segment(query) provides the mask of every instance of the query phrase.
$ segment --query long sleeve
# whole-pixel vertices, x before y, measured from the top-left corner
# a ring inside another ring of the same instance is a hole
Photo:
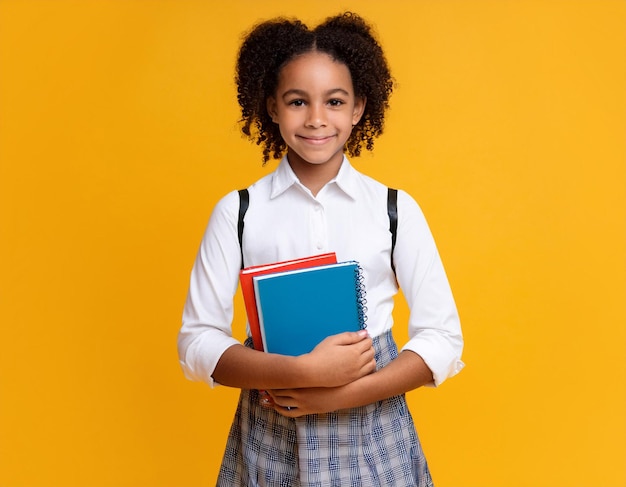
[[[198,381],[204,381],[213,386],[212,374],[222,353],[228,348],[239,342],[232,337],[233,297],[237,289],[240,264],[240,255],[236,229],[237,221],[238,201],[237,192],[232,192],[219,201],[212,213],[192,270],[188,294],[183,313],[183,322],[178,337],[178,351],[180,363],[187,378]]]
[[[459,318],[454,300],[443,265],[430,230],[421,210],[415,201],[404,192],[400,191],[398,197],[399,224],[396,248],[394,254],[398,280],[410,308],[409,327],[409,340],[401,349],[413,351],[422,357],[433,373],[435,385],[439,385],[446,379],[458,373],[464,366],[461,357],[463,341]]]

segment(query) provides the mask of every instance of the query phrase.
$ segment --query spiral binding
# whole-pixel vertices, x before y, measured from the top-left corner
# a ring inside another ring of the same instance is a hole
[[[366,329],[367,325],[367,307],[366,290],[365,286],[364,281],[363,271],[360,265],[355,260],[355,281],[357,300],[357,310],[358,320],[362,329]]]

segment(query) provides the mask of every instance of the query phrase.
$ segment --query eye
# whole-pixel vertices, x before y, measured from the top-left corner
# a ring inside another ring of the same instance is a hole
[[[328,102],[330,106],[334,107],[338,107],[343,105],[344,103],[344,101],[340,99],[332,99]]]
[[[304,100],[300,99],[295,99],[288,102],[288,105],[296,107],[300,107],[304,105]]]

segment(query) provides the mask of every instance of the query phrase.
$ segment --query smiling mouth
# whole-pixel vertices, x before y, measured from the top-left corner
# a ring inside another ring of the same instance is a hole
[[[321,137],[319,136],[315,137],[299,136],[300,138],[306,142],[314,145],[318,144],[322,144],[332,139],[335,136],[325,136]]]

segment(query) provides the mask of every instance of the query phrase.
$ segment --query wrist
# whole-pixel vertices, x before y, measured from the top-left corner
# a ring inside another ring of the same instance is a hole
[[[298,388],[317,387],[321,387],[320,375],[317,371],[315,360],[312,358],[310,352],[296,357],[294,362],[293,369],[298,379]]]
[[[364,406],[375,401],[371,397],[371,391],[368,385],[368,376],[363,377],[343,386],[337,388],[336,403],[338,409],[346,409]]]

